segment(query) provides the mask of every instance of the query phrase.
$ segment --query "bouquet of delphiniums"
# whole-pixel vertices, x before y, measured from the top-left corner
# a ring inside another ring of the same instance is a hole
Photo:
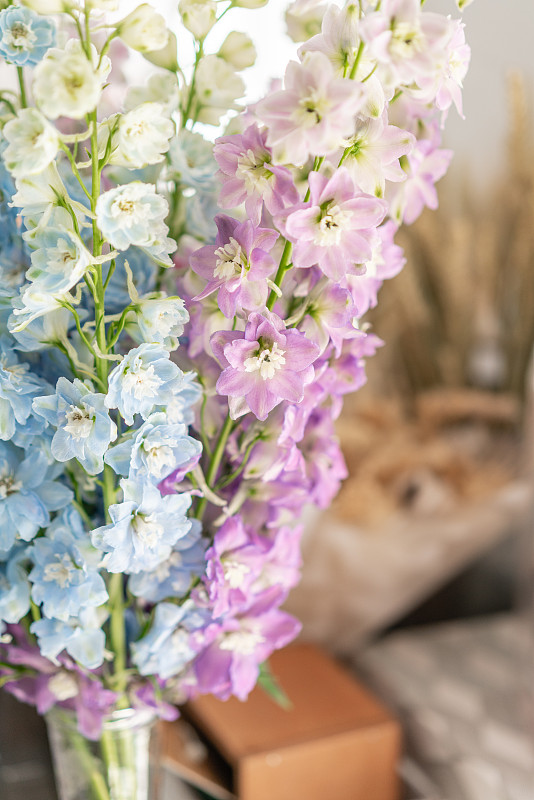
[[[264,99],[245,109],[237,103],[245,88],[239,72],[254,63],[254,47],[247,34],[231,31],[215,53],[209,44],[218,21],[235,7],[255,9],[266,0],[179,0],[180,25],[191,34],[193,58],[186,64],[165,18],[146,2],[124,14],[118,0],[28,0],[0,3],[0,43],[5,89],[0,90],[0,218],[0,685],[41,712],[74,710],[81,737],[100,739],[103,723],[120,709],[142,709],[172,718],[177,704],[200,693],[245,699],[258,680],[272,687],[267,657],[298,635],[299,623],[279,608],[298,579],[300,522],[305,504],[327,507],[347,473],[333,428],[345,395],[364,384],[364,361],[381,342],[359,321],[375,300],[382,281],[400,271],[404,257],[393,239],[398,226],[437,204],[435,183],[447,169],[451,153],[440,148],[441,128],[452,104],[461,112],[461,84],[470,58],[461,21],[425,10],[420,0],[360,0],[341,7],[296,0],[287,13],[290,32],[301,43],[297,57]],[[129,86],[126,78],[141,62],[151,74],[143,86]],[[93,776],[93,796],[107,799],[105,782]]]

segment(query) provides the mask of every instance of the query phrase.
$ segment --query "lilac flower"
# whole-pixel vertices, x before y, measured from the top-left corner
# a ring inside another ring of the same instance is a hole
[[[377,119],[358,120],[355,131],[349,142],[350,149],[343,163],[356,185],[364,192],[380,197],[384,196],[386,180],[397,182],[405,180],[406,176],[399,163],[399,158],[410,153],[415,145],[415,137],[409,132],[389,124],[385,113]]]
[[[371,12],[362,20],[360,28],[362,39],[366,42],[370,53],[381,65],[381,77],[387,89],[401,83],[410,84],[414,83],[418,84],[420,79],[434,72],[438,63],[442,60],[449,36],[450,20],[441,14],[422,12],[420,0],[383,0],[378,11]]]
[[[330,341],[334,342],[337,350],[340,350],[348,328],[352,327],[352,319],[354,315],[354,305],[349,291],[338,285],[320,282],[310,294],[306,310],[306,315],[299,325],[299,329],[306,334],[307,338],[316,343],[322,353]]]
[[[307,475],[310,480],[309,490],[312,501],[320,508],[327,508],[340,489],[340,482],[348,476],[347,467],[337,439],[335,435],[331,410],[323,408],[314,411],[310,418],[305,437],[299,446],[305,457]]]
[[[257,105],[256,114],[268,127],[267,144],[272,148],[278,163],[304,164],[310,155],[326,155],[339,147],[343,139],[352,132],[355,115],[362,105],[363,91],[355,81],[336,77],[331,61],[321,52],[306,53],[301,63],[290,61],[285,74],[285,89],[271,94]]]
[[[250,219],[242,223],[225,215],[218,214],[215,219],[218,229],[216,245],[202,247],[191,256],[191,266],[194,271],[208,282],[205,288],[193,299],[199,301],[218,290],[218,305],[225,316],[231,319],[235,316],[237,309],[256,310],[264,306],[267,299],[268,289],[266,280],[275,270],[275,263],[269,254],[279,235],[276,231],[254,227]]]
[[[361,317],[371,308],[375,307],[377,303],[377,294],[382,284],[384,279],[392,278],[400,272],[405,263],[402,248],[393,242],[397,227],[395,221],[389,220],[377,229],[378,236],[373,246],[372,258],[365,263],[360,270],[354,270],[345,276],[345,282],[351,294],[354,305],[355,316]]]
[[[390,190],[390,215],[399,223],[412,224],[421,213],[425,206],[435,210],[438,206],[438,199],[435,184],[446,172],[452,157],[452,150],[439,149],[434,141],[428,139],[418,140],[414,150],[406,158],[407,180]]]
[[[349,263],[365,261],[371,259],[373,239],[376,235],[375,230],[386,214],[387,206],[383,200],[356,191],[346,169],[340,168],[330,179],[315,171],[309,175],[311,194],[310,205],[297,207],[288,213],[285,228],[288,238],[295,243],[292,262],[298,267],[309,267],[317,263],[326,275],[336,281],[341,280],[345,274]]]
[[[194,641],[204,645],[204,649],[198,654],[193,664],[197,682],[197,689],[202,694],[211,693],[223,700],[227,699],[233,694],[241,700],[245,700],[257,681],[259,673],[259,665],[265,661],[274,650],[286,646],[300,631],[300,623],[288,614],[275,607],[283,595],[276,586],[269,591],[264,593],[237,616],[224,619],[220,624],[213,624],[192,637]]]
[[[184,375],[180,368],[169,359],[169,353],[162,345],[155,343],[144,343],[130,351],[110,374],[105,404],[107,408],[117,408],[129,426],[132,425],[134,416],[137,412],[146,420],[157,405],[164,405],[173,399],[174,394],[180,391],[184,380]]]
[[[261,131],[256,124],[249,126],[244,133],[221,137],[216,140],[213,153],[223,175],[223,183],[219,199],[223,208],[235,208],[244,202],[247,215],[255,225],[259,225],[263,204],[273,215],[281,212],[286,206],[295,204],[299,199],[290,170],[272,163],[272,150],[266,146],[267,131]]]
[[[154,569],[168,557],[177,541],[188,533],[191,527],[191,522],[185,515],[191,503],[191,496],[185,493],[162,497],[157,488],[149,483],[141,483],[122,479],[121,484],[124,495],[123,502],[109,506],[110,523],[93,530],[91,535],[94,546],[105,553],[103,563],[109,572],[134,573]]]
[[[318,348],[302,334],[294,330],[286,330],[283,322],[276,314],[266,311],[264,315],[256,313],[251,314],[244,332],[219,332],[212,337],[212,347],[217,358],[225,368],[215,385],[219,394],[229,395],[231,416],[236,418],[250,409],[258,419],[265,420],[272,409],[283,400],[299,403],[303,396],[304,386],[313,379],[313,363],[318,354]]]
[[[252,585],[261,573],[262,565],[269,547],[268,540],[255,537],[251,530],[247,530],[239,516],[234,516],[227,520],[216,533],[212,547],[206,551],[206,573],[204,582],[214,617],[221,617],[230,609],[242,607],[248,602]]]
[[[435,101],[436,107],[443,112],[442,119],[442,125],[447,112],[453,102],[461,117],[464,117],[462,109],[462,82],[466,75],[470,60],[471,51],[465,40],[464,25],[460,20],[452,20],[450,25],[449,36],[446,48],[445,68],[436,70],[435,74],[419,78],[418,82],[421,92],[416,92],[416,96],[429,102]]]

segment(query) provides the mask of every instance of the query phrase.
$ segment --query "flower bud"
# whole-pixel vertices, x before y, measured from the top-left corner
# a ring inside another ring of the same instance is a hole
[[[121,21],[117,27],[117,33],[124,42],[133,49],[143,53],[161,50],[167,46],[169,37],[169,32],[166,26],[164,18],[147,3],[143,3]]]
[[[239,32],[233,31],[228,34],[217,54],[221,58],[237,70],[242,70],[254,65],[256,58],[256,51],[253,42],[247,34]]]
[[[66,12],[72,9],[75,5],[75,3],[68,0],[21,0],[22,4],[37,13],[45,15],[46,14],[52,14]]]
[[[159,67],[174,73],[178,69],[177,50],[177,40],[176,36],[173,32],[169,31],[168,42],[164,48],[150,52],[143,53],[144,57],[150,62]]]
[[[181,0],[178,7],[185,28],[193,34],[196,39],[203,39],[211,29],[216,21],[216,11],[217,7],[214,0]]]
[[[233,5],[235,7],[239,7],[247,9],[255,9],[260,8],[266,5],[269,0],[234,0]]]

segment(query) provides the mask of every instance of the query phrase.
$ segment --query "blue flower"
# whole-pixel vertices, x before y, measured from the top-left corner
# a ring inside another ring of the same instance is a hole
[[[30,588],[25,563],[28,559],[26,546],[20,546],[13,549],[7,563],[0,563],[0,619],[8,623],[17,623],[30,610]]]
[[[36,635],[41,653],[45,657],[55,662],[59,654],[64,650],[76,661],[81,665],[89,669],[96,669],[103,664],[106,638],[104,632],[100,626],[103,620],[92,608],[80,612],[79,618],[73,618],[66,622],[58,619],[43,619],[33,622],[29,630]]]
[[[105,406],[105,395],[97,393],[92,393],[83,382],[76,378],[73,383],[61,376],[57,382],[55,394],[35,398],[33,405],[34,412],[42,417],[57,429],[53,437],[51,447],[54,458],[62,463],[76,457],[89,474],[99,474],[103,468],[103,457],[111,441],[116,440],[117,432],[115,423],[110,419],[108,411]]]
[[[183,379],[179,388],[170,401],[166,405],[165,409],[169,423],[183,423],[188,426],[193,424],[195,418],[194,407],[201,398],[203,392],[202,388],[196,379],[196,374],[192,372],[183,373]]]
[[[121,313],[124,308],[130,304],[131,300],[127,288],[127,277],[123,261],[127,260],[133,276],[134,284],[140,296],[155,290],[157,270],[156,264],[143,251],[136,248],[130,248],[126,255],[120,253],[115,260],[115,270],[106,289],[106,311],[112,314]],[[105,266],[104,273],[107,277],[109,267]]]
[[[201,530],[199,522],[192,519],[192,526],[190,531],[176,543],[169,557],[152,571],[141,572],[131,576],[129,580],[128,587],[132,594],[152,603],[158,603],[168,597],[181,597],[190,589],[193,578],[205,573],[205,554],[206,546],[201,537]]]
[[[183,129],[178,136],[173,139],[169,150],[170,164],[170,171],[178,182],[201,193],[215,193],[219,187],[216,175],[218,167],[213,155],[213,145],[205,140],[201,135]]]
[[[136,181],[109,190],[99,197],[96,207],[97,223],[103,235],[112,246],[119,250],[127,250],[132,244],[140,247],[158,263],[165,266],[172,266],[173,264],[168,254],[176,249],[176,243],[167,236],[168,228],[164,221],[169,211],[167,201],[157,193],[154,185]]]
[[[68,621],[69,617],[76,617],[83,608],[95,608],[105,603],[109,599],[103,578],[96,569],[90,567],[85,560],[83,552],[79,545],[83,540],[78,540],[72,532],[61,522],[57,527],[51,526],[44,537],[40,537],[34,540],[33,545],[28,551],[34,566],[28,577],[33,584],[31,595],[34,602],[42,606],[45,617]]]
[[[155,675],[164,680],[168,679],[182,672],[191,660],[195,657],[196,653],[191,644],[191,632],[205,626],[210,621],[207,613],[197,608],[192,601],[186,601],[181,607],[170,603],[161,603],[156,606],[154,621],[149,633],[140,640],[131,645],[132,659],[138,668],[141,675]]]
[[[54,23],[48,18],[40,15],[27,8],[23,8],[19,6],[11,6],[0,12],[0,54],[10,63],[19,66],[33,66],[40,62],[49,48],[55,45],[56,31]]]
[[[33,398],[50,388],[48,384],[31,373],[28,364],[20,363],[14,351],[12,341],[6,336],[0,336],[0,439],[13,441],[18,444],[16,433],[20,431],[25,434],[38,434],[45,428],[41,420],[34,418],[30,419]]]
[[[169,424],[166,414],[162,412],[157,412],[150,415],[145,423],[127,439],[106,452],[105,460],[117,474],[137,479],[145,479],[157,485],[178,467],[197,462],[203,448],[200,442],[187,435],[187,427],[183,424]]]
[[[129,426],[132,425],[134,414],[138,413],[146,420],[157,405],[165,406],[182,387],[184,380],[184,374],[177,365],[170,361],[168,350],[156,343],[144,343],[131,350],[111,373],[109,377],[108,392],[105,403],[108,408],[117,408]]]
[[[168,557],[177,541],[188,533],[191,527],[191,522],[185,515],[191,503],[191,496],[187,493],[162,496],[156,487],[148,483],[140,484],[134,481],[122,480],[121,485],[124,495],[124,502],[109,506],[111,522],[92,531],[92,541],[94,546],[106,553],[102,563],[109,572],[135,573],[153,569]]]
[[[37,533],[41,527],[47,527],[50,521],[50,512],[63,508],[72,501],[73,495],[70,489],[53,479],[57,472],[57,465],[50,466],[46,455],[43,450],[32,447],[25,451],[11,444],[0,441],[0,550],[8,551],[13,545],[17,537],[29,542]]]

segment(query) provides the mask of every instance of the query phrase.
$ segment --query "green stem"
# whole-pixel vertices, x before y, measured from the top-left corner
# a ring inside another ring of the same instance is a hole
[[[280,288],[282,282],[284,277],[285,273],[289,268],[292,247],[292,243],[286,240],[276,276],[274,282],[276,286]],[[267,302],[268,310],[272,311],[277,298],[277,293],[272,289]]]
[[[365,42],[361,41],[357,52],[356,57],[349,76],[350,79],[354,79],[356,75],[357,71],[364,49],[364,43]]]
[[[24,79],[23,67],[18,66],[17,69],[18,80],[20,89],[20,100],[22,108],[27,108],[27,98]]]
[[[199,43],[199,47],[196,56],[191,78],[191,82],[187,101],[182,120],[182,127],[184,127],[189,119],[194,96],[196,76],[197,69],[203,54],[203,39]]]
[[[212,456],[206,475],[206,484],[211,488],[214,484],[223,455],[228,438],[232,430],[234,422],[228,414],[223,425]],[[201,519],[203,515],[207,502],[206,498],[201,498],[199,502],[194,515],[196,519]]]
[[[106,781],[104,776],[98,768],[97,761],[90,751],[87,740],[74,729],[69,732],[72,743],[83,768],[89,777],[92,793],[95,800],[111,800]]]

